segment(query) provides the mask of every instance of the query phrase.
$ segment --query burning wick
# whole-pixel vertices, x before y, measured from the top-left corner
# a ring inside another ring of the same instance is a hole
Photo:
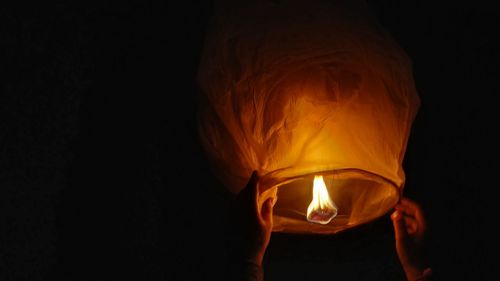
[[[334,203],[330,197],[322,176],[315,176],[313,183],[313,198],[307,210],[307,220],[310,222],[322,224],[328,224],[337,214],[337,207]]]

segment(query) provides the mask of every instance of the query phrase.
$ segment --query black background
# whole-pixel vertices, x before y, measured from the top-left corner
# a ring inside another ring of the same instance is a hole
[[[0,8],[0,280],[221,280],[227,262],[223,247],[224,212],[230,195],[212,178],[197,139],[195,116],[195,75],[211,6],[210,2],[194,1],[172,4],[145,1],[140,3],[58,4]],[[407,175],[406,195],[420,202],[426,211],[431,229],[430,258],[438,280],[488,280],[487,274],[495,264],[490,251],[496,243],[492,229],[497,220],[494,216],[498,138],[494,136],[497,126],[499,82],[500,42],[498,30],[500,11],[481,3],[398,1],[369,1],[379,20],[407,52],[414,62],[414,75],[422,104],[413,128],[404,164]],[[387,216],[361,228],[332,237],[273,235],[265,261],[266,280],[404,280],[394,251],[392,227]]]

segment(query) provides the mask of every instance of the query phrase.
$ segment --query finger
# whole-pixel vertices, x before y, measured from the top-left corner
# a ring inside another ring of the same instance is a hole
[[[245,220],[251,219],[256,221],[259,214],[257,204],[256,204],[258,192],[257,186],[258,178],[257,173],[253,172],[244,189],[238,194],[234,203],[234,216],[241,217],[245,217]]]
[[[258,180],[258,177],[256,171],[254,171],[251,175],[244,188],[239,192],[237,196],[240,197],[250,197],[252,196],[253,188],[256,184]]]
[[[408,234],[407,233],[405,222],[402,215],[400,211],[396,210],[391,216],[395,233],[395,237],[397,241],[399,241],[406,238]]]
[[[417,221],[413,218],[408,216],[405,216],[403,217],[406,227],[407,232],[410,236],[411,235],[415,234],[418,230],[419,229]]]
[[[416,202],[408,198],[403,198],[400,203],[407,211],[407,212],[415,217],[419,225],[422,229],[426,227],[426,221],[424,213],[420,205]]]
[[[401,205],[403,204],[399,204],[395,206],[395,209],[402,212],[404,214],[402,215],[416,217],[417,214],[415,209],[409,206]]]
[[[425,234],[426,230],[426,224],[424,220],[418,215],[413,216],[411,215],[407,215],[407,213],[403,213],[403,211],[401,211],[403,215],[403,218],[405,222],[408,235],[414,236],[419,239]],[[400,211],[399,208],[396,208],[397,211]]]
[[[274,199],[272,198],[268,198],[263,204],[261,210],[261,216],[262,222],[266,225],[272,225],[272,215],[273,211]]]
[[[240,202],[246,206],[250,207],[250,211],[251,210],[256,213],[258,209],[257,205],[258,191],[258,184],[257,186],[258,181],[258,177],[256,171],[254,171],[251,175],[251,176],[244,189],[238,195],[238,199],[244,202]]]
[[[403,197],[400,202],[402,205],[411,206],[418,206],[418,205],[415,200],[410,199],[407,197]]]
[[[400,205],[405,207],[406,209],[410,211],[414,214],[422,213],[422,210],[419,204],[412,200],[408,198],[404,198],[400,201]]]

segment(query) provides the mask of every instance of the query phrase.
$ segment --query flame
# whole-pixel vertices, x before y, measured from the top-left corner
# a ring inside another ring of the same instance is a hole
[[[307,209],[307,220],[310,222],[322,224],[327,224],[336,216],[338,211],[336,206],[330,197],[324,181],[322,176],[314,176],[313,187],[313,198]]]

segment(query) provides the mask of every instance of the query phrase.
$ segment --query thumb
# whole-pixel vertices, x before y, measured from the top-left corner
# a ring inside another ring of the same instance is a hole
[[[265,224],[269,224],[272,223],[272,214],[274,202],[274,198],[269,198],[263,203],[261,211],[261,217],[263,221]]]
[[[397,210],[391,215],[391,217],[393,224],[395,233],[395,237],[396,241],[400,241],[404,239],[408,236],[408,234],[406,230],[406,225],[401,212]]]
[[[249,206],[251,210],[257,211],[255,210],[257,210],[258,186],[258,176],[256,171],[254,171],[251,176],[244,189],[240,191],[240,192],[237,196],[237,198],[238,204],[242,204],[245,206]]]

